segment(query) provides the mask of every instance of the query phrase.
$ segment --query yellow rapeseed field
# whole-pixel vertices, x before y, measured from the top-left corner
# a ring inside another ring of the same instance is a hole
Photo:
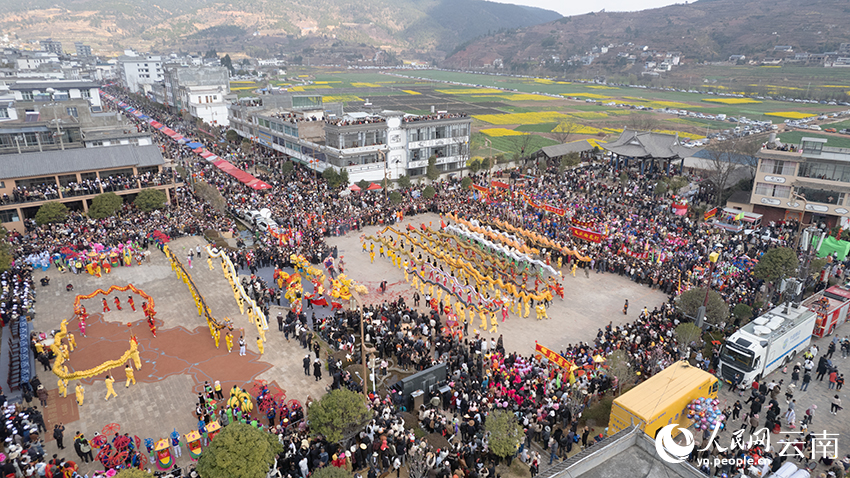
[[[499,89],[489,88],[465,88],[463,89],[439,89],[435,91],[445,94],[456,95],[467,95],[490,94],[499,94],[505,92]]]
[[[408,90],[400,90],[408,94],[413,95],[419,95],[422,93],[416,92],[418,91]]]
[[[726,104],[728,105],[753,104],[762,103],[762,101],[756,100],[749,98],[703,98],[702,101],[706,102]]]
[[[473,115],[474,118],[495,125],[508,125],[510,124],[525,125],[545,123],[556,123],[570,116],[565,114],[553,111],[546,112],[537,112],[519,113],[501,114]]]
[[[504,128],[489,128],[480,130],[480,132],[488,136],[494,137],[513,136],[518,136],[528,134],[521,132]]]
[[[380,87],[380,85],[375,83],[363,82],[353,82],[351,83],[352,87],[360,88],[371,87],[376,88]]]
[[[772,116],[787,118],[792,119],[801,119],[816,116],[815,114],[805,113],[793,111],[782,111],[778,112],[770,112],[764,113],[765,115]]]
[[[355,95],[347,94],[345,95],[337,95],[323,96],[323,102],[329,103],[338,102],[361,102],[365,100]]]

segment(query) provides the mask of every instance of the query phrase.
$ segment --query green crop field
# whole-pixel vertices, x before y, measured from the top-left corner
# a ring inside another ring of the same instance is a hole
[[[791,144],[800,144],[801,138],[805,137],[822,138],[827,139],[826,147],[850,148],[850,136],[842,136],[819,134],[813,132],[803,131],[791,131],[789,132],[782,133],[778,136],[781,142]]]
[[[555,123],[543,123],[539,124],[533,124],[521,125],[514,129],[517,131],[528,132],[549,133],[559,124]]]
[[[519,154],[524,140],[524,136],[489,137],[481,133],[474,133],[471,141],[475,144],[482,145],[476,150],[472,151],[472,156],[488,156],[490,153],[490,147],[484,146],[484,138],[491,140],[493,154],[503,153],[510,157],[515,154]],[[533,154],[543,147],[558,144],[558,142],[538,135],[531,135],[531,139],[525,152],[526,155]]]

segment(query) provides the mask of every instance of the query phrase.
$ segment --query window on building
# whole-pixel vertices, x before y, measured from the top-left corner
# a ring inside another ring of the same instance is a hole
[[[19,216],[16,209],[11,209],[13,210],[0,211],[0,222],[4,223],[15,222],[20,221]]]
[[[802,144],[803,150],[803,154],[812,154],[819,155],[822,151],[823,145],[824,143],[816,141],[803,141]]]
[[[0,107],[0,118],[9,118],[9,114],[8,109],[7,107]]]
[[[78,116],[78,112],[76,107],[67,107],[66,110],[67,114],[70,116],[77,118]]]
[[[844,182],[850,182],[850,165],[834,163],[814,162],[810,161],[802,164],[801,165],[797,176],[803,177]]]
[[[790,186],[786,186],[769,183],[762,183],[760,182],[755,184],[754,193],[760,195],[774,197],[788,198],[790,196],[791,188]]]
[[[768,174],[788,175],[793,174],[796,166],[796,163],[788,161],[781,161],[766,159],[762,160],[761,171]]]
[[[844,201],[844,193],[830,190],[800,187],[795,190],[796,192],[804,197],[809,202],[814,202],[835,205],[841,205]]]
[[[33,99],[33,95],[32,91],[22,91],[21,93],[24,101],[32,101]]]
[[[84,89],[82,90],[81,91],[81,97],[87,99],[92,97],[91,92],[89,89]]]

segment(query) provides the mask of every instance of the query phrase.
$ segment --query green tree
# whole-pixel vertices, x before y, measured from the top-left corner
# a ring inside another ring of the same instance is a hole
[[[205,478],[253,478],[265,476],[276,457],[283,449],[276,436],[240,422],[234,422],[223,429],[203,452],[197,464],[197,473]]]
[[[343,168],[338,174],[340,186],[348,186],[350,180],[349,178],[349,174],[347,170]]]
[[[360,181],[356,183],[358,187],[359,187],[364,191],[369,187],[370,183],[364,179],[361,179]]]
[[[294,171],[294,165],[292,162],[287,160],[281,166],[281,172],[284,177],[287,177],[291,175]]]
[[[689,322],[685,322],[678,325],[675,330],[676,337],[680,345],[684,347],[689,347],[691,343],[699,340],[702,335],[702,331],[696,324]]]
[[[562,173],[568,168],[576,166],[581,163],[581,158],[579,152],[571,152],[566,155],[562,156],[559,161],[558,168],[561,173]]]
[[[166,195],[163,191],[156,189],[142,189],[136,197],[134,201],[134,205],[144,212],[148,212],[165,207],[165,204],[167,199]]]
[[[608,370],[611,375],[617,378],[617,388],[618,392],[622,389],[623,385],[632,383],[636,376],[635,372],[629,362],[629,357],[624,350],[617,350],[608,356],[606,361],[608,366]]]
[[[338,442],[357,430],[371,417],[371,412],[366,408],[362,395],[345,389],[337,389],[323,396],[319,401],[312,404],[307,411],[309,421],[312,432],[323,436],[330,442]]]
[[[752,315],[753,309],[748,305],[744,303],[739,303],[733,308],[732,312],[733,316],[737,318],[742,324],[746,323]]]
[[[467,161],[467,166],[471,173],[475,174],[480,171],[482,167],[482,163],[481,159],[477,158],[474,158]]]
[[[509,412],[497,409],[491,412],[487,417],[485,424],[485,429],[491,433],[489,444],[490,451],[497,456],[503,458],[513,455],[517,450],[524,437],[523,429],[515,415]]]
[[[729,307],[720,294],[713,290],[710,290],[708,303],[706,307],[705,318],[708,322],[717,325],[727,320],[729,316]],[[677,300],[678,307],[684,314],[696,318],[698,310],[703,304],[706,293],[706,288],[695,288],[687,291],[679,296]]]
[[[230,129],[225,133],[226,141],[235,143],[239,141],[240,136],[236,130]]]
[[[664,196],[668,191],[668,186],[666,182],[664,181],[658,181],[655,186],[654,191],[655,195],[658,196]]]
[[[463,189],[470,189],[473,182],[471,178],[469,177],[464,177],[461,182],[461,185]]]
[[[129,468],[119,471],[115,476],[115,478],[151,478],[152,475],[144,471],[137,468]]]
[[[437,159],[435,155],[433,155],[428,158],[428,163],[426,171],[426,176],[429,180],[433,181],[439,178],[440,174],[439,170],[437,169],[436,162]]]
[[[390,201],[394,204],[399,204],[403,199],[402,195],[397,191],[392,191],[389,195],[389,197]]]
[[[50,201],[43,204],[40,207],[37,212],[35,218],[36,223],[40,225],[50,223],[64,221],[67,216],[68,209],[65,204],[54,201]]]
[[[429,185],[425,187],[423,191],[423,195],[428,199],[429,199],[433,198],[436,194],[436,190],[430,185]]]
[[[347,472],[345,469],[334,466],[325,466],[315,471],[311,476],[311,478],[351,478],[351,473]]]
[[[8,232],[4,226],[0,226],[0,272],[3,272],[7,270],[11,267],[12,257],[10,250],[10,245],[7,239]]]
[[[762,255],[754,270],[754,276],[758,279],[764,280],[771,283],[775,283],[782,279],[793,276],[796,272],[798,265],[798,260],[796,254],[791,248],[783,247],[777,247],[769,250]]]
[[[340,186],[341,181],[339,175],[335,169],[331,167],[329,167],[322,172],[322,177],[327,181],[328,185],[331,189],[335,189]]]
[[[411,182],[410,177],[406,175],[403,175],[398,178],[397,183],[399,187],[403,189],[407,189],[411,187]]]
[[[114,215],[121,207],[123,203],[122,198],[113,192],[106,192],[93,198],[92,203],[88,211],[88,216],[94,219],[102,219]]]
[[[225,56],[220,59],[220,64],[225,67],[229,70],[231,75],[234,73],[234,68],[233,66],[231,57],[227,53]]]

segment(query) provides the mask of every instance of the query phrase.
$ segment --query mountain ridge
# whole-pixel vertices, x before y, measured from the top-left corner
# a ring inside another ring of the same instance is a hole
[[[96,52],[115,54],[126,48],[163,51],[184,46],[183,40],[210,27],[233,26],[245,29],[246,35],[207,38],[210,48],[225,51],[235,50],[241,42],[264,37],[279,38],[279,45],[290,45],[295,41],[311,37],[319,37],[354,44],[364,44],[399,52],[407,50],[446,52],[463,42],[501,28],[517,28],[550,21],[562,17],[557,12],[531,7],[477,0],[293,0],[285,2],[270,0],[232,0],[228,1],[186,0],[179,2],[160,0],[73,0],[61,5],[49,0],[35,0],[26,3],[0,0],[0,28],[22,40],[54,39],[67,43],[66,51],[75,40],[91,44]],[[275,41],[260,42],[273,51]]]

